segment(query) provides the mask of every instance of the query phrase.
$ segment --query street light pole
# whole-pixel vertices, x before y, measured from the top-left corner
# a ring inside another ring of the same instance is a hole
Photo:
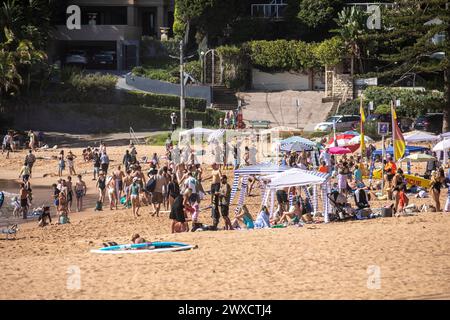
[[[297,115],[297,125],[296,127],[298,130],[299,126],[299,112],[300,104],[299,99],[296,99]]]
[[[184,130],[185,120],[185,97],[184,76],[184,44],[182,39],[180,42],[180,85],[181,89],[180,98],[180,126],[181,130]]]

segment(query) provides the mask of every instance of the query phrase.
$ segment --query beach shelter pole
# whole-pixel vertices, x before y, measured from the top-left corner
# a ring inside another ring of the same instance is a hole
[[[383,196],[384,192],[384,164],[383,162],[385,158],[385,137],[383,134],[382,139],[382,159],[381,164],[382,162],[381,174],[381,178],[382,182],[381,187],[381,193]]]
[[[328,181],[326,184],[325,188],[326,188],[325,202],[324,217],[324,221],[325,223],[329,223],[329,214],[331,210],[331,209],[328,197],[327,195],[331,192],[331,183]]]
[[[409,159],[407,162],[407,172],[410,176],[411,172],[411,162]],[[410,155],[409,151],[406,151],[406,152],[405,156],[409,156]]]
[[[240,193],[237,206],[235,210],[236,215],[240,210],[244,203],[246,197],[248,180],[249,175],[245,175],[242,180]]]
[[[271,197],[270,202],[271,200],[270,205],[270,217],[273,218],[274,216],[274,203],[275,193],[275,189],[271,189],[270,195]]]
[[[313,207],[314,211],[313,211],[314,213],[314,217],[317,213],[318,209],[318,204],[317,189],[317,185],[314,185],[313,188],[313,200],[314,204],[313,202],[314,209]]]

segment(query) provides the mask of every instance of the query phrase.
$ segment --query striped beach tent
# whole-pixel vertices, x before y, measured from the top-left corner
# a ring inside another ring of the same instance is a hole
[[[251,175],[256,176],[264,176],[282,172],[291,169],[291,167],[283,165],[278,165],[271,163],[262,163],[254,165],[243,167],[234,171],[234,178],[233,183],[231,188],[230,201],[230,206],[233,201],[237,193],[239,186],[239,180],[242,176],[242,180],[240,188],[241,190],[236,211],[237,212],[240,210],[245,200],[248,177]],[[264,199],[264,193],[263,196]]]
[[[330,175],[315,171],[311,171],[295,168],[290,169],[290,170],[280,173],[272,175],[265,178],[268,180],[266,194],[269,194],[270,193],[271,206],[270,211],[273,216],[273,204],[276,190],[291,187],[300,187],[313,186],[313,192],[312,199],[310,199],[314,209],[314,214],[316,214],[318,210],[318,192],[317,188],[320,187],[322,192],[322,197],[324,212],[324,218],[325,222],[330,222],[328,217],[331,207],[329,206],[327,194],[330,188],[329,183]],[[269,197],[266,195],[264,198],[267,204]],[[307,191],[307,196],[310,196]]]

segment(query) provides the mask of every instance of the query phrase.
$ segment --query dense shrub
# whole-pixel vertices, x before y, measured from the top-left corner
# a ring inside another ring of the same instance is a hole
[[[319,43],[308,43],[301,41],[287,40],[265,41],[252,41],[248,43],[249,53],[252,64],[262,69],[276,71],[286,71],[293,70],[300,71],[315,67],[332,66],[338,63],[341,59],[343,52],[343,45],[336,37]]]
[[[163,95],[159,94],[145,93],[137,91],[126,91],[122,93],[122,100],[124,104],[138,105],[151,107],[156,108],[175,108],[179,107],[180,103],[180,97],[173,95]],[[206,100],[197,98],[186,98],[186,109],[190,110],[194,110],[204,112],[206,108]]]
[[[179,65],[177,61],[173,59],[169,58],[151,58],[144,61],[143,65],[133,68],[132,73],[138,76],[145,77],[150,79],[164,81],[176,84],[180,83],[179,69]]]
[[[201,81],[202,69],[202,65],[200,61],[196,60],[194,61],[192,61],[185,64],[185,72],[191,75],[195,80],[199,82]]]
[[[386,113],[390,113],[390,104],[393,99],[401,99],[401,106],[396,108],[397,113],[399,116],[415,118],[428,112],[437,112],[442,111],[445,105],[445,100],[443,92],[431,91],[417,91],[404,89],[381,87],[369,87],[364,92],[364,101],[365,105],[368,105],[369,101],[373,101],[376,112]],[[339,111],[340,114],[359,114],[360,99],[355,99],[344,104]]]
[[[236,89],[244,89],[250,86],[251,79],[251,75],[250,62],[247,54],[244,47],[230,46],[223,46],[218,48],[217,49],[217,53],[221,56],[223,64],[224,69],[223,74],[223,79],[224,83],[227,88]]]
[[[154,108],[134,105],[90,104],[60,104],[49,106],[53,114],[59,114],[70,117],[71,112],[76,113],[78,117],[86,117],[89,119],[99,118],[105,123],[109,123],[109,127],[98,128],[104,131],[114,131],[127,130],[131,125],[133,128],[158,129],[170,129],[170,116],[172,112],[179,113],[179,109],[159,108]],[[215,110],[209,109],[205,112],[191,111],[186,112],[187,119],[194,121],[202,121],[204,126],[217,127],[219,122],[219,118],[224,114]]]

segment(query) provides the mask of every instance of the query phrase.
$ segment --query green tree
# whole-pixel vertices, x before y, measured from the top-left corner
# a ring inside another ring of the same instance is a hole
[[[17,68],[18,60],[17,58],[18,56],[17,52],[10,50],[9,46],[13,43],[14,39],[12,32],[5,28],[4,33],[4,37],[6,41],[0,43],[0,106],[2,110],[3,108],[2,100],[4,96],[9,96],[7,95],[13,94],[19,91],[19,87],[22,82],[22,78]]]
[[[300,4],[299,8],[298,17],[305,25],[311,28],[316,28],[320,26],[326,25],[333,21],[333,19],[336,15],[336,13],[342,10],[345,1],[341,0],[300,0]]]
[[[443,79],[446,102],[443,108],[444,115],[443,132],[450,131],[450,8],[447,0],[399,0],[393,9],[386,10],[383,18],[386,23],[384,29],[373,36],[386,51],[377,57],[388,64],[377,75],[382,78],[392,79],[394,84],[401,80],[408,74],[430,75]]]
[[[338,14],[338,18],[335,20],[339,28],[333,31],[337,32],[341,38],[343,40],[351,58],[351,75],[353,76],[355,72],[355,59],[358,59],[360,66],[362,72],[361,51],[360,42],[362,37],[366,31],[366,24],[365,24],[368,14],[353,6],[351,7],[346,7]]]
[[[340,37],[335,37],[325,40],[318,44],[316,46],[314,50],[314,54],[321,65],[326,67],[332,67],[336,65],[343,60],[341,59],[345,53],[345,47],[343,42]]]

